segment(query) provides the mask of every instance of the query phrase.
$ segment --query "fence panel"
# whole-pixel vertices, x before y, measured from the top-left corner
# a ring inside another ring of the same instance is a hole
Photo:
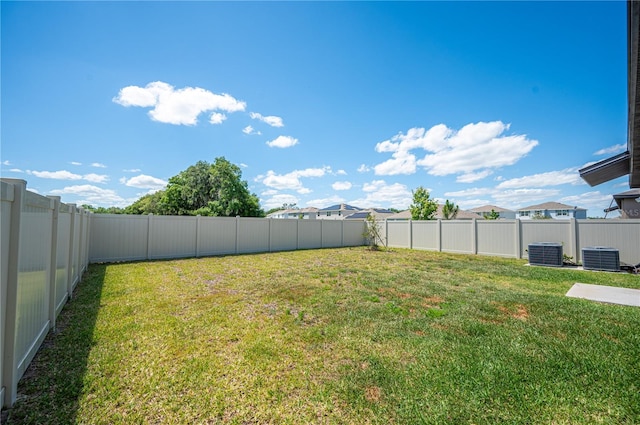
[[[429,220],[427,221],[411,221],[412,243],[414,249],[431,250],[440,250],[440,220]]]
[[[11,222],[11,211],[14,198],[14,186],[4,182],[0,182],[0,244],[0,286],[0,340],[0,408],[4,405],[5,394],[6,392],[4,375],[5,339],[5,329],[7,306],[7,297],[8,279],[9,257]]]
[[[287,219],[269,219],[270,233],[270,251],[296,250],[298,247],[298,222],[303,220]]]
[[[475,253],[474,240],[475,239],[473,234],[474,228],[474,224],[473,220],[440,220],[441,230],[441,250],[446,252],[469,253]]]
[[[517,220],[490,220],[486,221],[476,220],[477,250],[477,254],[511,257],[518,257],[519,251],[518,240],[519,226]]]
[[[95,214],[92,218],[91,228],[90,251],[89,257],[91,262],[109,262],[143,260],[148,258],[149,216],[133,215]]]
[[[15,356],[17,367],[16,379],[20,379],[43,340],[49,329],[49,272],[51,252],[52,212],[52,200],[30,192],[26,192],[21,218],[17,292],[17,303],[18,319],[16,326]]]
[[[322,220],[299,220],[298,225],[298,249],[317,249],[322,248]]]
[[[411,248],[411,228],[412,222],[408,221],[387,221],[386,224],[387,229],[386,230],[388,234],[387,237],[387,247],[406,248]],[[384,226],[384,222],[381,224]]]
[[[361,246],[365,243],[364,236],[364,232],[366,224],[364,221],[360,221],[344,220],[343,223],[343,246]]]
[[[238,232],[237,253],[269,252],[269,219],[259,218],[238,218]]]
[[[56,249],[55,278],[55,314],[58,315],[68,298],[68,284],[70,277],[68,266],[69,266],[69,256],[70,240],[69,236],[71,231],[71,218],[70,209],[67,205],[61,204],[58,219],[58,223]]]
[[[199,249],[198,247],[199,256],[220,255],[232,254],[236,253],[236,245],[237,233],[236,218],[224,217],[200,217],[199,230]]]
[[[601,246],[615,248],[619,250],[619,261],[632,265],[640,264],[640,220],[636,219],[621,219],[619,220],[579,220],[577,224],[578,228],[577,232],[580,243],[580,249],[577,253],[576,257],[581,261],[581,249],[586,247]]]
[[[344,221],[342,220],[323,220],[322,225],[322,248],[337,247],[342,247],[342,228]]]
[[[148,259],[156,259],[196,257],[196,227],[197,217],[183,216],[149,216],[150,224],[149,249]]]

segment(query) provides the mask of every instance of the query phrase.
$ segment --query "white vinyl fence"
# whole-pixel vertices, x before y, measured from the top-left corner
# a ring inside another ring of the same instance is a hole
[[[202,217],[174,216],[98,214],[92,216],[89,262],[107,262],[206,256],[283,251],[288,250],[360,246],[364,244],[363,232],[365,228],[365,221],[331,220],[307,220],[231,217]]]
[[[62,204],[59,197],[46,197],[27,191],[25,180],[3,179],[0,183],[1,219],[0,404],[11,407],[17,396],[17,384],[49,331],[55,327],[57,316],[73,292],[89,262],[107,262],[194,257],[364,245],[365,222],[357,220],[301,220],[250,218],[114,215],[91,214],[72,204]],[[384,245],[394,247],[521,258],[526,257],[528,244],[538,242],[562,243],[564,253],[580,263],[582,247],[605,246],[619,249],[621,263],[640,264],[640,220],[572,220],[466,220],[392,221],[379,222]]]
[[[582,247],[604,246],[618,249],[621,262],[633,265],[640,263],[640,220],[615,219],[611,220],[597,219],[575,220],[519,220],[463,220],[393,221],[379,222],[383,240],[390,247],[430,250],[449,252],[520,258],[527,258],[528,245],[537,242],[562,243],[564,253],[576,262],[581,262]]]
[[[76,206],[61,203],[59,197],[46,197],[27,191],[25,180],[3,179],[0,183],[1,223],[1,245],[0,374],[0,405],[10,406],[15,402],[17,394],[17,384],[49,331],[55,327],[56,318],[71,295],[88,264],[89,214]]]

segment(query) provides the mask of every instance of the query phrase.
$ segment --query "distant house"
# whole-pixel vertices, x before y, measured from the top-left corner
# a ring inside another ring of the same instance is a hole
[[[569,219],[573,218],[578,219],[587,219],[587,211],[586,209],[555,202],[547,202],[542,204],[532,205],[527,207],[521,208],[517,210],[517,217],[520,219]]]
[[[359,219],[361,220],[365,220],[369,214],[373,215],[376,220],[384,220],[391,216],[392,216],[396,213],[387,209],[375,208],[371,208],[369,209],[363,210],[350,214],[343,219],[350,220],[355,220]]]
[[[362,208],[357,207],[342,203],[318,210],[318,214],[317,218],[325,220],[341,220],[350,215],[356,212],[362,211]]]
[[[318,215],[318,208],[312,207],[300,209],[292,209],[282,210],[276,211],[268,215],[267,214],[267,218],[288,219],[316,219]]]
[[[484,219],[483,216],[474,212],[465,210],[459,210],[456,216],[455,220],[474,219]],[[412,217],[410,210],[406,210],[388,217],[387,220],[410,220]],[[438,204],[438,209],[434,215],[433,219],[443,219],[443,215],[442,211],[444,206],[443,204]]]
[[[499,215],[499,219],[516,219],[516,212],[512,210],[507,209],[493,205],[485,205],[483,206],[471,209],[469,211],[482,215],[485,218],[489,218],[493,212],[498,213]]]

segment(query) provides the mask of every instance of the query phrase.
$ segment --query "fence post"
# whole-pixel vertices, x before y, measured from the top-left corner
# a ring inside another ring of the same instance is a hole
[[[153,213],[151,213],[147,216],[148,218],[147,228],[148,232],[147,237],[146,256],[146,260],[150,260],[151,251],[152,235],[152,227]]]
[[[13,185],[14,193],[10,216],[9,246],[7,272],[6,306],[5,317],[5,343],[2,364],[3,372],[2,376],[3,380],[0,386],[5,387],[4,405],[11,407],[15,403],[17,396],[17,368],[15,355],[17,316],[17,293],[19,266],[20,238],[21,217],[26,189],[26,181],[15,179],[3,179]]]
[[[515,258],[520,259],[522,258],[521,243],[521,234],[522,230],[521,225],[521,220],[516,218],[515,221],[515,254]]]
[[[78,216],[80,221],[79,227],[79,231],[80,235],[78,239],[78,252],[77,256],[78,272],[78,284],[81,282],[84,269],[82,260],[83,256],[83,239],[85,236],[84,225],[85,221],[85,217],[84,208],[80,207],[79,208]]]
[[[575,217],[571,217],[569,221],[570,221],[569,241],[570,245],[569,247],[570,251],[574,254],[576,263],[580,261],[580,254],[578,248],[579,247],[578,236],[577,221]]]
[[[75,237],[75,225],[76,217],[77,213],[76,204],[68,204],[70,211],[70,226],[69,243],[68,262],[67,266],[68,270],[68,275],[67,288],[68,300],[71,300],[73,296],[73,286],[75,282],[75,276],[78,270],[74,270],[74,256],[73,256]]]
[[[269,252],[272,252],[272,236],[273,238],[272,231],[272,221],[269,217],[268,222],[268,248]]]
[[[57,296],[56,292],[57,286],[57,252],[58,230],[58,224],[60,204],[61,197],[57,196],[48,196],[52,201],[53,205],[52,222],[51,244],[50,255],[49,284],[50,289],[49,294],[49,321],[51,329],[55,330],[56,322],[56,302]]]
[[[235,231],[236,229],[235,236],[235,254],[238,254],[239,252],[239,226],[240,218],[241,217],[237,216],[235,218]]]
[[[413,249],[413,233],[412,229],[413,225],[413,221],[410,219],[408,221],[409,240],[409,249]]]
[[[389,233],[389,224],[388,220],[385,220],[385,244],[384,242],[385,247],[388,247]]]
[[[197,259],[200,255],[199,254],[200,240],[200,224],[201,216],[197,214],[196,219],[196,227],[195,248],[195,255]]]
[[[437,229],[436,233],[437,243],[437,249],[440,253],[442,250],[442,221],[441,219],[437,219]]]
[[[476,218],[472,218],[471,229],[471,253],[475,255],[476,255],[478,250],[477,247],[477,223]]]

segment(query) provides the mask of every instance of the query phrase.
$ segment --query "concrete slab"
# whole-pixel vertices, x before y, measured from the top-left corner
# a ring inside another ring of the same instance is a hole
[[[608,303],[640,307],[640,289],[634,289],[597,285],[579,283],[575,283],[565,296],[579,298]]]

